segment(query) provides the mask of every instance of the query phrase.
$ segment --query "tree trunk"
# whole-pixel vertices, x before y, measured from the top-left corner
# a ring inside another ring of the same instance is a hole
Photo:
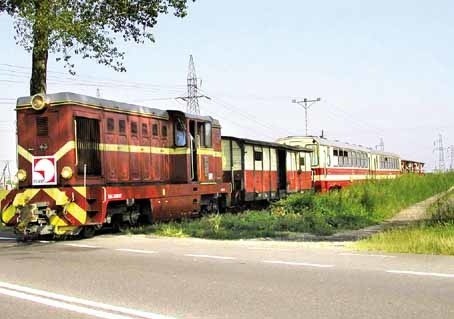
[[[48,1],[35,0],[35,12],[36,18],[33,27],[33,40],[32,65],[32,71],[30,83],[30,96],[39,93],[46,93],[47,85],[47,67],[49,43],[48,42],[49,31],[45,22],[47,7],[49,7],[44,4]]]

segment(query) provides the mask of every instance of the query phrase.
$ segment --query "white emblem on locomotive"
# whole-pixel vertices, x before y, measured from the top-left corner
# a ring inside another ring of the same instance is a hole
[[[57,175],[56,160],[54,156],[38,156],[33,158],[32,177],[32,183],[34,186],[57,185]]]

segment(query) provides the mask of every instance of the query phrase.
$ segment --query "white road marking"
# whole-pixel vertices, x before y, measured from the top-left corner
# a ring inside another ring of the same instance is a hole
[[[125,314],[137,317],[151,319],[174,319],[174,317],[166,316],[145,311],[111,305],[59,294],[27,287],[1,282],[0,283],[0,293],[23,299],[41,303],[51,306],[87,314],[103,318],[129,319],[133,317],[119,315],[74,305],[71,304],[76,304]],[[87,311],[94,311],[98,314],[106,315],[107,316],[102,316],[86,312]],[[68,305],[71,309],[67,307]]]
[[[114,249],[117,251],[128,252],[134,253],[149,254],[154,254],[158,253],[155,251],[143,250],[131,249],[127,249],[122,248],[118,249]]]
[[[16,240],[16,238],[6,237],[0,237],[0,240]]]
[[[334,267],[334,265],[322,264],[318,264],[302,262],[290,262],[282,261],[266,260],[261,261],[264,263],[275,264],[279,264],[295,266],[317,267],[320,268],[329,268]]]
[[[281,252],[288,251],[294,251],[290,249],[283,249],[271,247],[247,247],[248,250],[256,250],[273,251],[277,251]]]
[[[341,253],[338,255],[345,256],[356,256],[373,257],[390,258],[396,258],[396,256],[387,255],[375,254],[368,254],[350,253]]]
[[[385,272],[389,273],[398,274],[403,274],[421,276],[430,276],[437,277],[450,278],[454,278],[454,274],[441,273],[423,272],[410,271],[402,270],[390,270]]]
[[[183,256],[190,257],[208,258],[214,259],[229,260],[233,260],[238,259],[234,257],[218,256],[208,255],[190,254],[186,254]]]
[[[86,248],[101,248],[98,246],[91,245],[81,244],[64,244],[64,245],[73,247]]]
[[[108,312],[96,310],[58,301],[37,296],[29,295],[19,292],[2,288],[0,288],[0,294],[5,295],[46,305],[52,307],[71,311],[96,317],[101,318],[110,319],[108,318],[117,319],[134,319],[128,316],[117,315]]]

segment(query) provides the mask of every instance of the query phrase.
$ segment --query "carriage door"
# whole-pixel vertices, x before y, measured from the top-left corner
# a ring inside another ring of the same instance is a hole
[[[198,181],[198,166],[197,145],[198,147],[196,140],[197,134],[196,127],[196,123],[194,120],[190,120],[189,123],[190,136],[189,139],[190,152],[191,174],[191,180],[194,181]]]
[[[283,197],[281,196],[286,193],[287,189],[287,167],[286,154],[286,150],[280,149],[278,151],[277,149],[278,157],[278,165],[279,191],[279,197]]]

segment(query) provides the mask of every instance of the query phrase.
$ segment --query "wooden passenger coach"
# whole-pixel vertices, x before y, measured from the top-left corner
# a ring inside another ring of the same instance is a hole
[[[221,136],[219,121],[210,117],[196,116],[177,111],[166,111],[85,96],[72,93],[60,93],[51,95],[19,98],[17,103],[19,188],[2,199],[2,221],[9,225],[16,225],[19,232],[34,233],[76,234],[81,231],[89,235],[104,225],[111,225],[118,228],[139,223],[195,215],[227,205],[227,196],[230,192],[230,184],[222,182]]]
[[[266,200],[275,200],[283,197],[289,193],[304,191],[312,188],[312,183],[310,161],[310,156],[311,150],[305,148],[293,147],[275,143],[232,137],[222,136],[223,167],[224,181],[229,182],[233,185],[232,198],[232,203],[235,204]]]

